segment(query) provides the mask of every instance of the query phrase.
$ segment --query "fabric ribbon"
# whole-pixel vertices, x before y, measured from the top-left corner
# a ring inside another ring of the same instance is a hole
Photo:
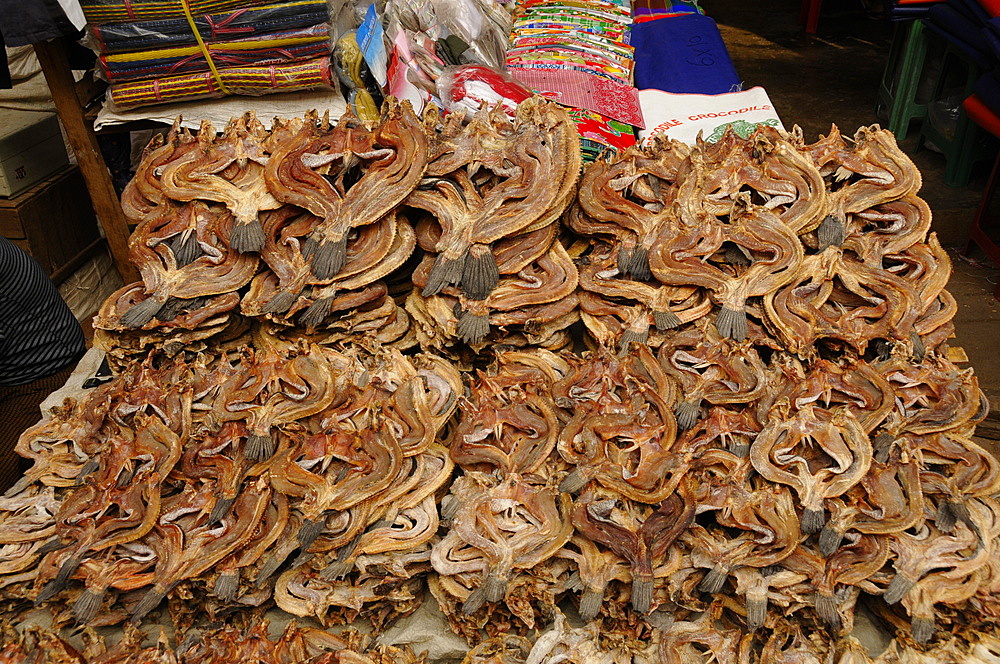
[[[225,95],[229,95],[229,92],[225,85],[213,59],[212,55],[200,33],[197,26],[189,4],[190,0],[182,0],[182,5],[184,12],[193,34],[220,91]]]

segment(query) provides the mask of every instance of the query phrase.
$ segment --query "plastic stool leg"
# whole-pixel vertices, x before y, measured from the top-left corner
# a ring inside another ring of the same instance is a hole
[[[888,128],[899,141],[904,140],[908,132],[910,119],[924,115],[926,111],[925,106],[915,101],[926,55],[927,46],[923,23],[919,20],[913,20],[910,24],[904,45],[899,77],[889,110]]]
[[[822,0],[813,0],[810,5],[810,15],[806,25],[806,32],[809,34],[814,34],[817,32],[820,15]]]
[[[959,187],[967,185],[970,180],[977,151],[977,127],[970,122],[961,111],[955,131],[955,146],[948,151],[944,180],[948,186]]]
[[[822,2],[822,0],[802,0],[800,8],[799,23],[805,23],[805,32],[809,34],[815,34],[817,30]]]

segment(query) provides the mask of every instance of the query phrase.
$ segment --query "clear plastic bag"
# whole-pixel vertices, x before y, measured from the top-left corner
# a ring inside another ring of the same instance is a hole
[[[474,112],[485,102],[489,107],[500,103],[512,118],[519,103],[532,96],[531,92],[507,73],[480,65],[461,65],[446,67],[437,81],[439,95],[446,110],[452,111],[463,108],[470,112]]]
[[[928,120],[934,128],[944,136],[949,141],[953,139],[962,107],[963,96],[959,90],[946,95],[941,99],[928,103]]]

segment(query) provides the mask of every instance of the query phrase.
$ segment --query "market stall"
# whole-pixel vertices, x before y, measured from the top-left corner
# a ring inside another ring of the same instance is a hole
[[[989,409],[973,373],[953,364],[949,344],[956,306],[946,287],[951,263],[931,230],[919,172],[889,132],[872,126],[812,139],[783,129],[762,89],[749,106],[714,24],[693,5],[528,0],[509,10],[491,3],[393,3],[367,10],[337,51],[348,111],[342,117],[309,109],[267,122],[252,111],[193,130],[179,122],[149,145],[120,203],[131,227],[129,257],[141,277],[107,298],[95,319],[94,350],[43,420],[23,434],[16,450],[33,465],[0,500],[0,593],[6,662],[119,662],[578,662],[987,661],[996,651],[999,462],[971,438]],[[214,5],[187,12],[199,50],[181,57],[185,67],[206,66],[192,94],[224,84],[205,34],[253,15]],[[688,60],[694,47],[712,75],[685,74],[668,54]],[[97,387],[81,388],[103,354],[114,376]],[[650,122],[647,108],[672,100],[679,115]],[[682,142],[676,131],[696,119],[713,124]],[[104,2],[90,11],[138,12],[130,3]],[[642,95],[633,85],[641,71],[658,90]],[[163,26],[177,17],[127,15]],[[634,14],[643,27],[626,38]]]

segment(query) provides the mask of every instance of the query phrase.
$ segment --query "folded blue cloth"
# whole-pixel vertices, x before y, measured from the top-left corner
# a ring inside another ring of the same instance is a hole
[[[635,49],[634,81],[637,89],[657,89],[674,93],[718,94],[740,90],[740,81],[715,22],[711,17],[698,14],[684,14],[636,24],[631,27],[631,43]]]

